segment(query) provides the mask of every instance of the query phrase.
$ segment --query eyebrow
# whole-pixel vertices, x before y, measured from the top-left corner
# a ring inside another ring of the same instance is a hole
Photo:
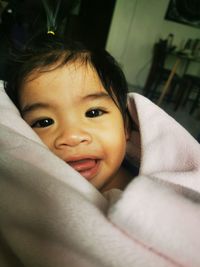
[[[35,102],[37,103],[33,103],[29,105],[25,105],[25,106],[21,111],[22,116],[23,116],[28,113],[35,110],[42,108],[50,108],[51,106],[50,104],[41,102]]]
[[[52,105],[48,103],[41,102],[37,102],[35,103],[34,103],[26,105],[25,106],[21,111],[22,116],[23,116],[28,113],[38,109],[44,108],[48,108],[52,107]],[[108,93],[104,92],[97,92],[99,93],[89,94],[87,95],[82,97],[83,100],[90,100],[105,98],[105,99],[110,98],[110,95]]]
[[[87,95],[82,98],[84,100],[89,100],[87,99],[91,100],[101,98],[110,98],[110,95],[106,92],[97,92],[99,93],[89,94]]]

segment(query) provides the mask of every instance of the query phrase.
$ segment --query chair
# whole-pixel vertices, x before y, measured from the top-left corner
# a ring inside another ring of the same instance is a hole
[[[167,55],[171,50],[175,48],[175,47],[170,48],[170,51],[169,49],[167,45],[167,40],[164,40],[160,39],[159,42],[155,43],[153,49],[153,53],[152,62],[148,76],[143,90],[144,95],[149,98],[152,99],[156,96],[158,87],[167,80],[170,74],[171,70],[164,67],[165,60]],[[168,100],[171,100],[174,90],[180,79],[178,75],[176,74],[175,74],[171,84],[170,89],[168,95]]]
[[[192,105],[191,105],[189,113],[192,114],[193,114],[195,110],[198,106],[200,97],[200,78],[196,76],[188,74],[185,74],[182,79],[179,87],[178,90],[176,98],[174,110],[177,110],[180,105],[184,106],[186,105],[188,101],[192,101]],[[191,97],[193,94],[194,98]]]

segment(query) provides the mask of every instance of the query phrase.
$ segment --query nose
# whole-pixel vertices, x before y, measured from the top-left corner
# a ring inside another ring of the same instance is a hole
[[[78,127],[69,127],[59,130],[55,139],[55,145],[56,149],[61,149],[64,147],[73,147],[77,146],[81,144],[87,144],[91,143],[92,139],[91,135],[87,130],[77,126]]]

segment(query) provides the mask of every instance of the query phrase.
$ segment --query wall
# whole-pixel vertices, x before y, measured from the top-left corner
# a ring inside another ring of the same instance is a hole
[[[187,38],[200,38],[200,29],[165,20],[164,17],[168,6],[169,0],[117,0],[108,38],[106,49],[118,60],[122,67],[129,83],[130,84],[142,87],[145,83],[148,73],[151,61],[152,48],[154,43],[160,38],[166,38],[170,32],[174,34],[174,44],[178,47],[184,43]],[[196,73],[200,70],[197,62],[189,71],[193,73]],[[173,59],[171,59],[167,64],[171,66]]]

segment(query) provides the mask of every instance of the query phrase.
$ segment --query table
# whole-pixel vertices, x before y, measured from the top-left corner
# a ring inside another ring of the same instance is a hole
[[[159,106],[161,105],[163,100],[169,89],[170,88],[171,82],[174,76],[175,75],[178,68],[182,61],[183,62],[185,63],[182,75],[181,76],[182,78],[187,71],[190,63],[191,61],[200,63],[200,56],[190,56],[192,55],[179,51],[175,51],[177,52],[172,52],[171,55],[174,55],[176,58],[175,62],[170,73],[168,78],[161,91],[161,94],[157,102],[158,107]]]

